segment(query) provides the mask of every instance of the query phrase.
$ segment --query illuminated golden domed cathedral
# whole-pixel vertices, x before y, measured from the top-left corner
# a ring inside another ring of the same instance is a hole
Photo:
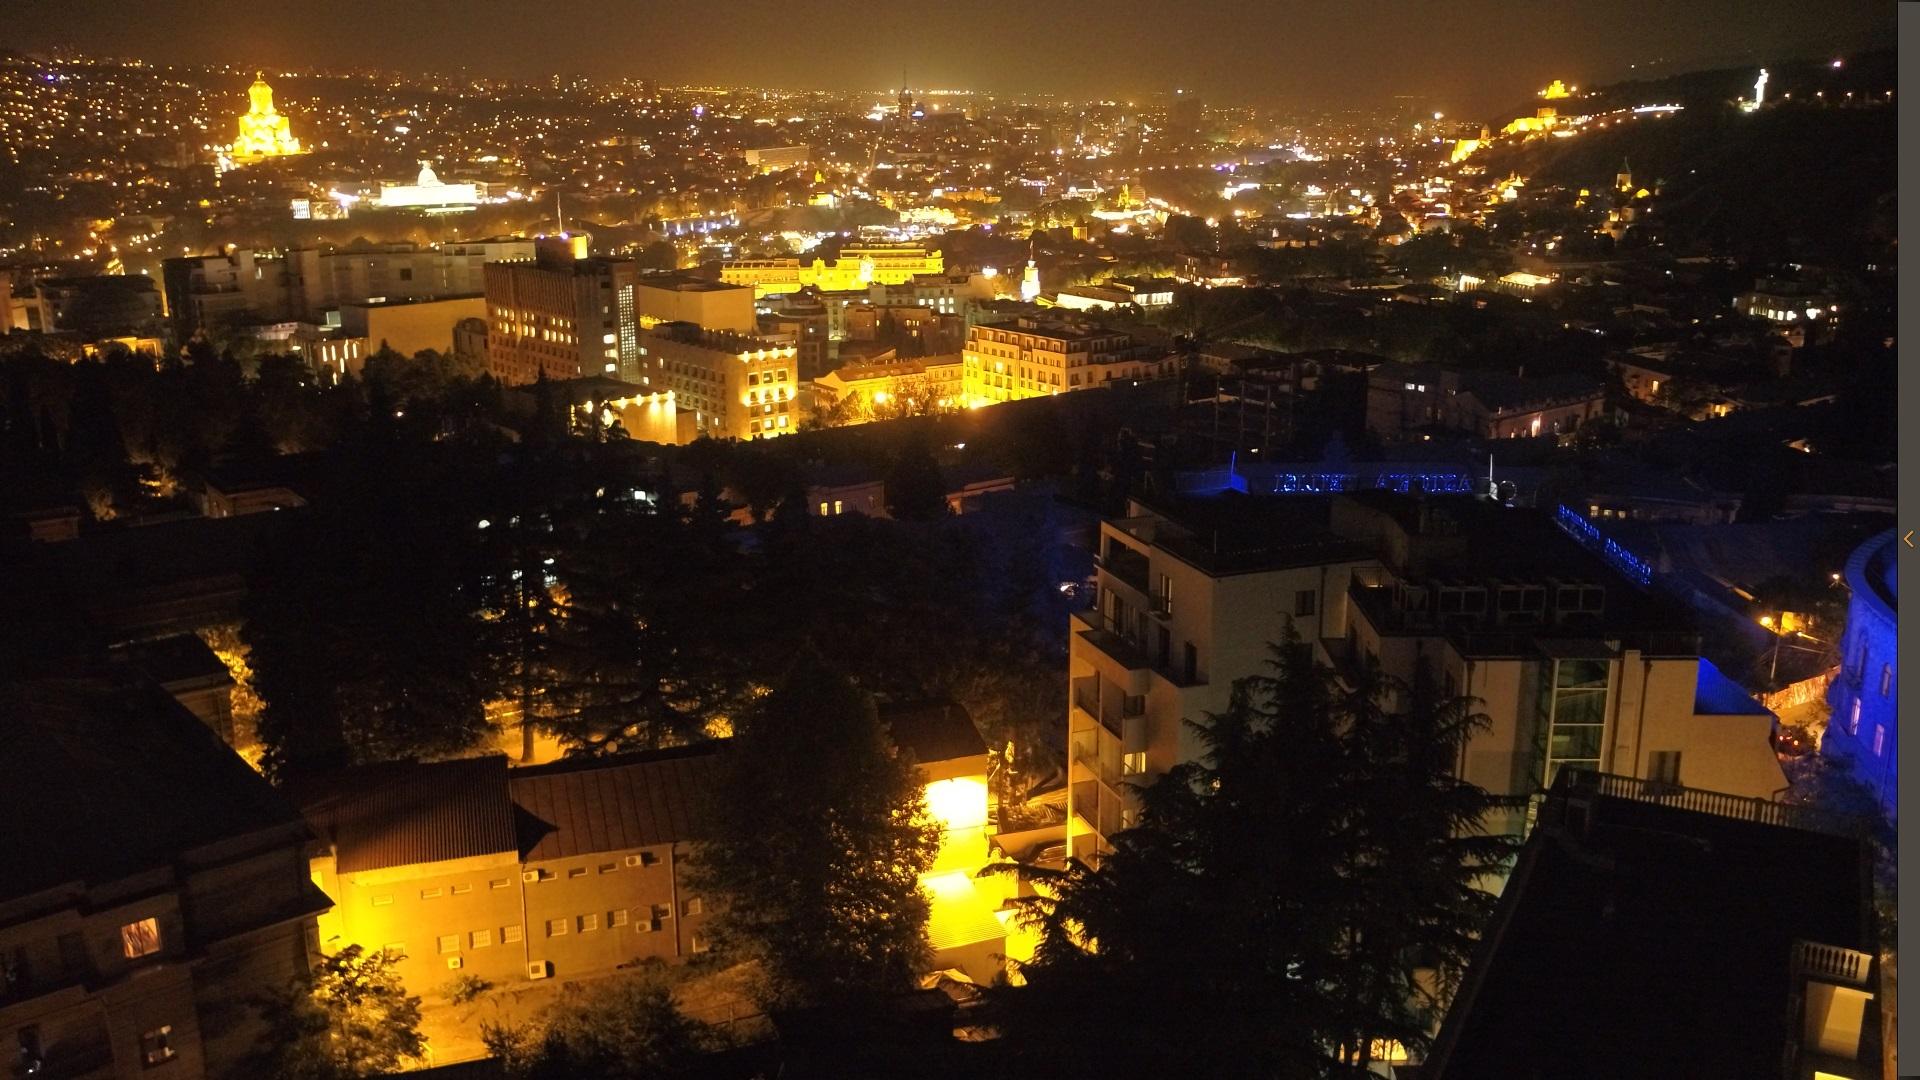
[[[300,154],[304,152],[298,140],[292,135],[288,118],[278,113],[273,103],[273,91],[258,72],[249,90],[250,106],[248,112],[238,118],[236,139],[224,156],[232,164],[245,164],[268,158]]]

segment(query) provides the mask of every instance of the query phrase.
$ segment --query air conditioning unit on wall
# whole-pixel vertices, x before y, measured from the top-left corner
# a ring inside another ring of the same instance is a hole
[[[529,979],[543,979],[549,977],[552,972],[551,962],[542,960],[528,963],[527,974]]]

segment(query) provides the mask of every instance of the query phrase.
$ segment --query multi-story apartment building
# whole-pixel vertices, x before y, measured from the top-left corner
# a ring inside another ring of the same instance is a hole
[[[1889,817],[1897,813],[1897,580],[1898,530],[1886,530],[1863,544],[1849,557],[1844,578],[1850,594],[1847,624],[1841,643],[1841,669],[1828,692],[1832,711],[1821,746],[1822,752],[1851,762],[1858,779],[1875,789]]]
[[[794,292],[809,286],[826,292],[865,289],[874,284],[901,285],[920,275],[942,275],[945,271],[943,254],[914,244],[896,245],[864,245],[843,248],[831,263],[817,257],[807,264],[797,257],[738,261],[724,264],[720,279],[727,284],[753,287],[757,297]]]
[[[1251,497],[1235,494],[1186,500],[1165,511],[1135,500],[1128,517],[1101,525],[1096,603],[1075,619],[1070,645],[1069,842],[1075,855],[1097,855],[1117,830],[1130,826],[1136,802],[1120,781],[1157,776],[1200,752],[1185,721],[1228,706],[1233,681],[1257,673],[1290,624],[1318,662],[1349,678],[1369,665],[1409,683],[1424,676],[1451,693],[1475,697],[1491,722],[1462,753],[1461,776],[1497,795],[1531,795],[1569,766],[1768,799],[1786,787],[1771,741],[1773,716],[1701,658],[1685,616],[1559,532],[1547,516],[1474,499],[1370,492],[1348,496]]]
[[[0,737],[20,763],[0,786],[0,853],[8,870],[0,876],[0,1034],[11,1075],[89,1078],[164,1076],[191,1078],[235,1076],[263,1033],[249,1001],[307,968],[316,918],[331,902],[311,882],[303,855],[309,829],[290,805],[197,719],[159,689],[79,679],[17,688],[0,700]]]
[[[630,261],[590,257],[585,235],[539,243],[535,260],[527,263],[488,263],[484,268],[485,293],[489,326],[488,367],[493,376],[508,385],[603,374],[638,383],[642,381],[638,336],[637,265]]]
[[[688,323],[663,323],[641,333],[638,349],[645,374],[638,381],[645,385],[674,392],[682,442],[689,442],[703,434],[718,438],[759,439],[794,433],[800,418],[797,347],[750,336],[710,330]]]
[[[535,240],[510,237],[452,243],[435,247],[400,244],[353,251],[298,249],[283,253],[240,249],[221,255],[183,257],[165,260],[161,272],[167,307],[176,336],[184,340],[200,327],[225,321],[330,323],[329,314],[345,304],[433,299],[481,294],[484,290],[484,265],[493,262],[530,262],[535,256]]]
[[[1167,350],[1138,343],[1129,334],[1078,322],[1025,317],[970,327],[963,352],[963,396],[969,408],[1104,386],[1119,380],[1132,381],[1174,375],[1178,362]]]

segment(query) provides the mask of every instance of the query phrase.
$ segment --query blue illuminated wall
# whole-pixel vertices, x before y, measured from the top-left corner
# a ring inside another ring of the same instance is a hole
[[[1897,627],[1896,532],[1890,529],[1860,546],[1849,559],[1844,576],[1850,592],[1847,627],[1842,638],[1840,672],[1828,693],[1832,710],[1821,752],[1851,761],[1856,777],[1876,789],[1890,817],[1895,814],[1897,799]]]

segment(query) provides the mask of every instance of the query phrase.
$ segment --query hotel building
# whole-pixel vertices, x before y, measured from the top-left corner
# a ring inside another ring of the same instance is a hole
[[[638,381],[652,388],[671,391],[676,400],[680,442],[690,442],[703,435],[719,438],[759,439],[794,433],[802,416],[797,399],[799,380],[797,347],[750,336],[706,329],[691,323],[672,322],[640,332],[637,349],[644,374]]]
[[[488,263],[484,269],[488,325],[488,371],[507,385],[596,374],[612,375],[630,382],[642,382],[637,336],[636,263],[588,256],[586,236],[578,235],[558,241],[541,241],[532,263]]]
[[[1076,322],[1025,317],[970,327],[963,352],[963,399],[969,408],[1093,388],[1121,380],[1132,381],[1175,374],[1178,361],[1165,350],[1140,344],[1127,334]]]
[[[1347,679],[1367,665],[1410,683],[1422,671],[1452,693],[1477,698],[1490,723],[1461,754],[1460,775],[1497,796],[1531,796],[1568,766],[1770,800],[1787,786],[1771,744],[1774,717],[1702,658],[1684,617],[1557,530],[1546,516],[1465,497],[1423,498],[1371,491],[1358,495],[1257,497],[1234,493],[1183,500],[1164,509],[1135,499],[1127,517],[1101,524],[1095,602],[1073,618],[1070,652],[1068,840],[1072,854],[1096,858],[1116,832],[1134,824],[1138,801],[1124,784],[1152,779],[1203,752],[1187,721],[1227,709],[1234,680],[1258,674],[1290,624],[1315,658]],[[1519,830],[1518,817],[1494,825]]]

